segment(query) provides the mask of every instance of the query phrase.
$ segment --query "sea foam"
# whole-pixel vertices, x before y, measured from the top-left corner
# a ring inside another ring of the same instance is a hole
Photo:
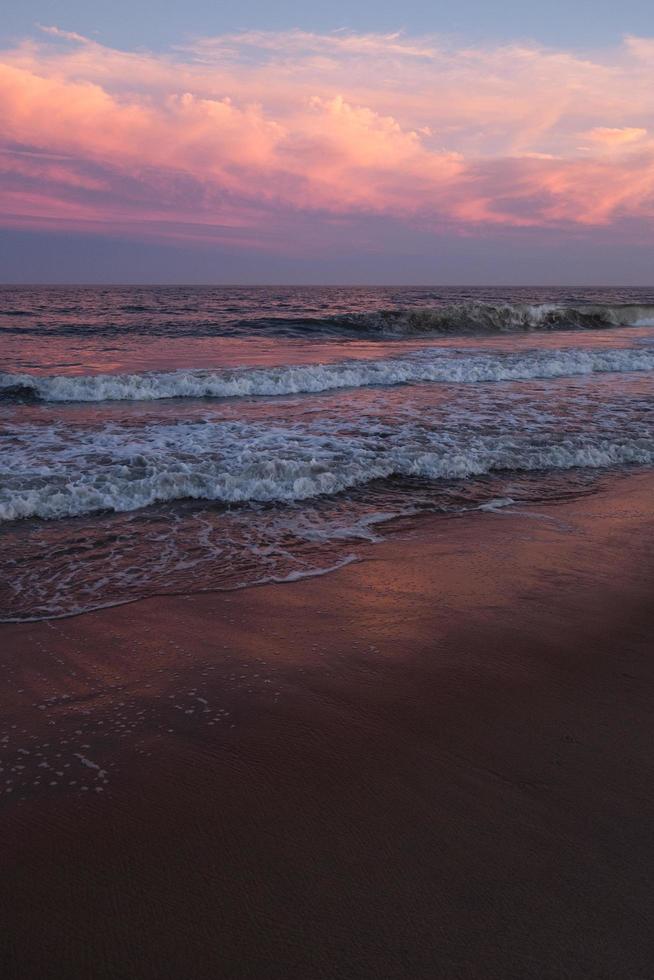
[[[520,471],[614,466],[654,462],[654,442],[651,431],[640,423],[617,431],[611,421],[593,431],[559,432],[551,421],[539,430],[507,419],[491,433],[471,424],[462,414],[456,425],[444,429],[416,421],[389,425],[363,420],[355,431],[323,419],[319,427],[241,422],[156,424],[125,428],[112,424],[91,430],[65,426],[21,426],[3,455],[0,476],[0,521],[34,517],[56,519],[103,511],[130,511],[163,502],[189,498],[236,504],[259,502],[295,502],[332,494],[392,476],[435,479],[471,477],[500,470]]]

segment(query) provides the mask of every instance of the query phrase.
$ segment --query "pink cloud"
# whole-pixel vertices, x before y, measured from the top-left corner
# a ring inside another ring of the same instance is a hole
[[[435,38],[407,38],[401,35],[253,33],[201,39],[164,55],[113,50],[72,32],[45,27],[43,41],[26,41],[0,55],[0,221],[9,226],[78,227],[187,239],[194,234],[277,247],[293,214],[349,220],[362,215],[381,215],[421,227],[475,233],[487,227],[589,228],[654,217],[654,40],[628,38],[621,47],[593,56],[522,45],[452,49]]]

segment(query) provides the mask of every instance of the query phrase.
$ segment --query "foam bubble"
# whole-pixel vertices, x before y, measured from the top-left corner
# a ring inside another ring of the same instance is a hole
[[[189,498],[229,503],[301,501],[338,492],[376,480],[396,476],[441,479],[463,478],[504,470],[568,469],[574,467],[605,467],[654,462],[654,440],[642,421],[616,431],[612,418],[590,431],[561,431],[556,419],[527,426],[518,418],[505,417],[492,431],[460,412],[453,425],[443,428],[420,420],[391,424],[361,419],[354,430],[328,418],[305,426],[241,422],[156,424],[124,427],[113,424],[90,430],[58,425],[18,427],[2,458],[0,520],[9,521],[28,517],[62,518],[102,511],[132,511],[155,503]]]

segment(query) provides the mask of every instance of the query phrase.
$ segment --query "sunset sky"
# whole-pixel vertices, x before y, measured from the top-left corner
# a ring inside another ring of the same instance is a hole
[[[11,2],[0,28],[0,281],[311,282],[649,284],[654,263],[654,14],[649,3],[434,3],[291,4],[186,2]]]

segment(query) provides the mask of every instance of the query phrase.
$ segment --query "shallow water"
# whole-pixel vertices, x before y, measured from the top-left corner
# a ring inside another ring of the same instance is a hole
[[[356,559],[362,546],[427,510],[454,513],[473,508],[491,509],[584,493],[629,468],[654,463],[652,379],[654,368],[654,293],[643,290],[467,290],[314,288],[33,287],[0,289],[0,421],[1,619],[28,619],[65,615],[161,592],[208,590],[313,574]]]

